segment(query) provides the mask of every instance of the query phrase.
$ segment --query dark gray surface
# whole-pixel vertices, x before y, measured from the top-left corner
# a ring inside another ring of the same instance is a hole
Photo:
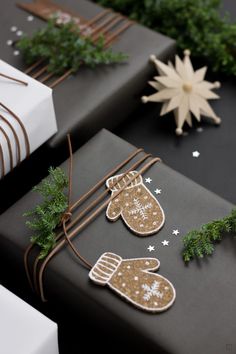
[[[206,79],[214,81],[217,80],[221,81],[222,87],[217,92],[221,96],[220,100],[210,102],[217,115],[222,118],[222,126],[216,127],[210,123],[206,123],[204,119],[200,125],[196,123],[194,129],[185,129],[190,135],[183,137],[176,137],[174,131],[175,130],[174,117],[172,113],[167,116],[159,117],[160,104],[150,104],[139,107],[135,113],[126,120],[127,124],[119,127],[114,132],[135,145],[144,146],[146,150],[162,157],[166,164],[202,185],[206,188],[216,193],[235,204],[236,204],[236,190],[235,186],[236,176],[235,156],[236,152],[236,117],[235,108],[236,86],[236,79],[232,77],[228,78],[222,77],[220,74],[212,76],[207,73]],[[229,0],[222,0],[222,15],[226,9],[229,14],[232,21],[236,22],[236,2]],[[198,159],[192,158],[192,151],[198,150],[201,154]],[[200,126],[203,128],[203,132],[199,133],[195,129]],[[195,67],[199,68],[200,63],[195,63]]]
[[[112,251],[126,258],[148,256],[156,256],[161,262],[159,273],[167,278],[174,284],[177,294],[176,302],[168,311],[161,314],[148,314],[138,310],[120,299],[108,289],[94,285],[88,280],[88,271],[74,258],[69,249],[65,249],[52,260],[46,272],[45,281],[46,295],[51,303],[60,304],[60,308],[73,307],[73,317],[79,321],[80,314],[85,312],[88,319],[104,330],[108,328],[116,333],[115,337],[129,336],[130,343],[134,342],[139,348],[139,352],[159,352],[173,354],[225,354],[229,345],[236,349],[235,296],[236,281],[235,272],[236,240],[228,236],[216,249],[214,256],[200,263],[192,262],[187,268],[181,259],[182,237],[190,230],[208,221],[228,214],[232,205],[186,178],[163,164],[155,164],[143,177],[150,176],[153,181],[148,187],[152,192],[156,187],[161,188],[162,192],[158,199],[166,214],[166,222],[162,230],[154,236],[141,238],[134,235],[127,229],[120,219],[114,223],[107,222],[104,212],[76,238],[74,243],[88,260],[93,264],[104,251]],[[128,156],[134,150],[133,146],[104,130],[74,154],[73,193],[73,200],[75,200],[119,162]],[[24,211],[32,208],[39,200],[37,194],[29,193],[0,217],[0,259],[5,261],[5,266],[17,270],[18,278],[23,277],[23,252],[29,241],[30,232],[26,229],[22,215]],[[147,248],[150,244],[156,246],[156,252],[148,253]],[[165,239],[171,240],[169,247],[163,247],[161,243]],[[172,236],[172,229],[179,229],[180,236]],[[72,339],[76,348],[76,338]],[[66,169],[66,163],[61,166]]]
[[[135,24],[126,31],[113,46],[115,51],[122,51],[130,56],[126,63],[108,66],[101,66],[93,71],[89,68],[81,68],[76,76],[71,77],[54,89],[54,100],[59,132],[48,142],[50,148],[60,148],[66,140],[66,135],[69,131],[75,138],[74,148],[80,146],[99,130],[104,127],[111,129],[121,123],[134,108],[138,105],[144,82],[148,79],[153,71],[153,67],[148,61],[148,56],[153,53],[157,54],[162,59],[167,58],[172,55],[175,49],[174,41],[166,37],[137,24]],[[27,22],[28,13],[16,7],[16,0],[0,1],[1,26],[0,37],[0,57],[4,60],[18,68],[23,68],[21,56],[14,57],[12,48],[6,46],[7,39],[17,39],[17,36],[9,30],[13,24],[26,33],[30,34],[39,27],[45,26],[45,22],[37,18],[32,22]],[[57,4],[63,4],[70,9],[76,11],[84,17],[89,19],[101,11],[101,7],[85,0],[76,1],[72,0],[57,0]]]
[[[215,101],[212,105],[218,115],[222,118],[222,122],[221,126],[217,127],[208,122],[208,124],[203,117],[202,124],[195,124],[195,127],[191,129],[185,128],[188,132],[188,136],[178,137],[175,134],[175,126],[173,113],[162,117],[159,116],[160,104],[155,104],[145,105],[137,110],[127,121],[126,125],[121,126],[115,130],[116,134],[135,145],[144,146],[147,151],[152,153],[161,157],[165,163],[210,190],[220,195],[236,205],[236,190],[235,186],[236,176],[235,158],[236,148],[236,118],[234,106],[236,91],[236,83],[235,79],[225,79],[222,82],[222,87],[219,91],[221,98],[219,101]],[[192,152],[196,150],[200,152],[200,158],[192,158]],[[202,133],[197,131],[196,127],[203,127]]]

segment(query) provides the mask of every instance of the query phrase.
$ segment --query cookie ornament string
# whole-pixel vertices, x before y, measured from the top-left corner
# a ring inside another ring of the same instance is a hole
[[[43,276],[45,268],[54,255],[58,253],[62,246],[67,242],[75,254],[86,268],[89,269],[89,278],[95,283],[99,285],[106,285],[123,298],[140,309],[151,312],[160,312],[166,310],[173,304],[176,295],[174,287],[167,279],[160,275],[155,273],[151,273],[159,268],[160,262],[155,258],[145,258],[123,259],[120,256],[110,252],[105,252],[98,260],[94,266],[84,257],[80,253],[71,240],[85,227],[100,214],[100,212],[106,208],[109,203],[120,194],[131,183],[155,163],[161,159],[155,158],[150,161],[134,175],[124,183],[122,187],[106,201],[104,202],[78,226],[69,234],[68,232],[67,225],[72,215],[70,204],[71,202],[72,180],[72,152],[70,140],[68,137],[70,152],[69,179],[68,208],[62,217],[62,224],[63,232],[65,237],[58,243],[41,265],[39,272],[39,288],[42,300],[45,301],[43,285]]]
[[[101,202],[108,193],[109,189],[104,190],[100,195],[76,216],[74,216],[74,213],[78,207],[97,191],[105,182],[108,178],[122,168],[127,164],[140,153],[143,152],[143,149],[137,149],[127,157],[124,161],[120,163],[109,172],[88,191],[81,196],[70,208],[70,211],[73,212],[73,220],[70,220],[67,224],[67,231],[77,224],[85,215]],[[27,277],[32,289],[35,288],[37,291],[37,271],[38,265],[40,261],[40,256],[37,257],[34,263],[33,270],[33,282],[32,282],[29,269],[29,257],[31,252],[36,245],[37,244],[33,243],[28,246],[25,252],[24,257],[24,261],[25,269]],[[150,154],[146,154],[137,161],[128,169],[127,173],[132,170],[136,168],[152,155]],[[60,230],[56,237],[55,241],[58,242],[64,237],[64,232]]]

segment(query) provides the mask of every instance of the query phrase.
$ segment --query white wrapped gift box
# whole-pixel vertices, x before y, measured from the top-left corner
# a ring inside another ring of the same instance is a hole
[[[39,312],[12,293],[0,285],[0,354],[59,354],[58,341],[57,324],[52,321]]]
[[[0,76],[0,150],[2,150],[2,157],[0,163],[0,176],[6,174],[21,161],[27,156],[27,137],[29,144],[29,153],[33,152],[53,135],[57,132],[57,126],[53,102],[52,91],[51,89],[1,60],[0,61],[0,73],[23,81],[28,83],[27,86]],[[11,112],[7,111],[4,106],[8,108]],[[16,116],[21,122],[17,121]]]

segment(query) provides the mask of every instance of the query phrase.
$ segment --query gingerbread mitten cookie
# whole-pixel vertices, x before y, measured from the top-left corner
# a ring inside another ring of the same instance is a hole
[[[120,215],[128,227],[135,233],[139,235],[144,236],[156,233],[163,225],[165,218],[164,213],[158,201],[157,200],[143,183],[143,179],[141,175],[138,175],[138,171],[132,171],[123,175],[117,175],[110,178],[106,181],[107,187],[111,190],[112,194],[115,193],[123,187],[128,181],[130,179],[137,174],[137,177],[114,199],[109,204],[106,213],[107,218],[112,221],[116,221]]]
[[[106,251],[98,260],[91,270],[89,274],[90,279],[97,284],[104,286],[107,285],[122,297],[140,309],[152,312],[160,312],[168,309],[173,304],[176,295],[174,287],[167,279],[160,275],[150,272],[158,269],[160,264],[159,260],[155,258],[141,258],[127,259],[123,260],[120,256]]]

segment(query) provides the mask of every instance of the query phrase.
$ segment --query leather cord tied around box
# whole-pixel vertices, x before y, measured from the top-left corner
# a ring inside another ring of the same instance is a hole
[[[63,6],[56,4],[49,0],[46,1],[38,0],[31,3],[16,3],[20,8],[29,12],[47,21],[50,19],[55,17],[57,26],[67,23],[71,21],[80,29],[80,34],[84,37],[89,37],[95,45],[100,40],[101,36],[104,37],[104,49],[111,47],[121,34],[125,32],[128,28],[134,24],[134,20],[133,22],[121,14],[115,12],[110,9],[104,9],[88,20],[79,14],[68,9]],[[47,72],[48,68],[48,64],[44,62],[44,59],[40,58],[24,72],[53,89],[73,73],[73,69],[69,69],[60,76],[58,77],[54,72]]]
[[[71,221],[72,214],[75,212],[75,209],[91,196],[102,186],[107,179],[130,162],[138,154],[144,150],[139,148],[135,151],[126,159],[114,168],[92,187],[89,191],[83,194],[73,205],[71,201],[72,189],[72,170],[73,166],[72,157],[72,149],[69,135],[68,137],[69,149],[70,153],[69,168],[69,180],[68,203],[68,207],[62,216],[61,221],[62,230],[57,234],[56,241],[57,242],[55,246],[43,261],[41,263],[38,255],[36,258],[33,265],[33,280],[32,282],[29,266],[29,256],[35,245],[31,244],[26,250],[24,257],[24,263],[27,277],[32,288],[37,292],[39,292],[41,298],[45,303],[46,299],[44,293],[44,288],[43,279],[44,273],[50,261],[67,243],[84,266],[88,269],[92,269],[92,264],[87,259],[83,257],[72,243],[72,239],[95,219],[108,205],[115,198],[129,185],[139,176],[150,168],[154,164],[161,161],[160,158],[154,158],[145,164],[133,177],[129,178],[125,184],[115,193],[94,210],[94,209],[110,191],[114,187],[118,184],[121,179],[131,171],[135,169],[151,156],[151,154],[146,154],[137,161],[123,174],[110,186],[94,200]],[[91,210],[93,212],[69,233],[69,230],[79,222],[86,215],[90,212]]]
[[[0,101],[0,106],[10,115],[16,120],[20,127],[22,131],[24,137],[26,152],[26,157],[30,156],[30,147],[29,138],[25,126],[21,120],[11,109],[1,102]],[[7,125],[9,129],[12,133],[14,137],[16,146],[16,166],[21,162],[21,157],[22,153],[21,149],[20,140],[16,130],[12,124],[0,113],[0,119]],[[11,141],[5,129],[0,126],[0,130],[6,140],[9,153],[10,169],[12,171],[14,167],[14,153],[12,148]],[[0,152],[1,174],[1,178],[5,176],[6,171],[4,151],[0,142]],[[14,81],[25,86],[28,86],[28,83],[13,77],[0,73],[0,77],[9,80]]]

